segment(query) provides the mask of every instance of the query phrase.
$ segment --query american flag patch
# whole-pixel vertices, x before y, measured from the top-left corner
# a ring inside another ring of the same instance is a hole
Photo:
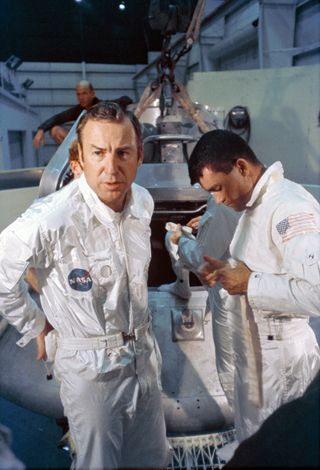
[[[281,236],[283,241],[287,241],[299,235],[307,233],[318,232],[320,231],[320,227],[317,226],[314,214],[304,213],[297,213],[299,214],[291,215],[284,219],[276,225],[276,229]]]

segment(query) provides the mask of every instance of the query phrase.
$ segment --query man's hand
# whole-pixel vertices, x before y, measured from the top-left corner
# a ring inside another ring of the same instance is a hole
[[[228,262],[217,260],[206,255],[204,258],[206,263],[201,269],[199,274],[202,282],[212,287],[218,283],[220,283],[227,292],[232,295],[237,295],[246,294],[250,275],[251,275],[251,271],[244,263],[240,262],[233,268]]]
[[[38,278],[36,272],[34,268],[31,267],[27,269],[25,276],[25,280],[31,287],[35,292],[39,294],[40,292],[40,290],[38,282]]]
[[[192,228],[193,231],[197,231],[199,226],[199,221],[200,223],[201,216],[197,216],[197,217],[191,219],[186,225],[191,228]]]
[[[45,337],[52,329],[53,331],[53,326],[46,320],[44,328],[41,333],[40,333],[36,339],[37,347],[37,355],[36,359],[39,360],[46,359],[45,339]]]
[[[204,259],[207,262],[201,266],[198,272],[199,277],[201,281],[204,285],[209,285],[207,286],[212,287],[218,282],[216,272],[220,269],[224,268],[228,262],[220,260],[205,256]]]
[[[172,232],[169,238],[172,243],[178,245],[180,238],[182,235],[181,225],[179,224],[177,224],[176,228]]]
[[[39,149],[40,145],[44,145],[45,141],[44,132],[42,129],[38,129],[38,130],[33,140],[33,144],[35,149]]]
[[[53,139],[56,143],[60,145],[64,140],[68,132],[67,130],[59,126],[55,126],[50,130],[50,134]]]

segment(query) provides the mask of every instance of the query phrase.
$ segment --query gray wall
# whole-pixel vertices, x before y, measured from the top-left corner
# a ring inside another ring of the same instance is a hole
[[[23,167],[33,167],[38,165],[37,159],[32,147],[33,129],[37,127],[38,116],[25,101],[14,96],[0,86],[0,170],[6,170]]]
[[[299,65],[307,65],[319,63],[320,59],[320,5],[319,0],[226,0],[222,2],[216,2],[207,0],[206,15],[202,22],[199,36],[190,53],[185,56],[179,61],[175,76],[185,84],[191,79],[194,72],[199,72],[287,67]],[[134,76],[135,87],[138,93],[156,74],[156,58]],[[181,49],[181,37],[171,42],[177,50]]]

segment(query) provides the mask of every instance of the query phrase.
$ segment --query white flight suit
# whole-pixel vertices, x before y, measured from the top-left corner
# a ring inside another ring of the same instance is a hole
[[[249,280],[247,295],[247,301],[253,313],[256,331],[256,353],[260,358],[261,369],[259,373],[262,385],[262,403],[260,407],[255,405],[248,398],[248,390],[252,376],[252,371],[248,365],[248,352],[245,342],[245,328],[241,316],[234,316],[235,382],[235,421],[238,440],[242,440],[254,433],[272,412],[286,402],[301,396],[320,368],[319,347],[314,334],[309,324],[309,316],[320,316],[320,208],[318,202],[302,186],[284,178],[281,162],[276,162],[266,170],[255,187],[250,200],[240,220],[230,247],[230,253],[234,260],[243,262],[253,271]]]
[[[143,187],[133,184],[124,210],[117,214],[101,202],[82,174],[80,179],[73,182],[56,193],[36,202],[0,235],[0,313],[23,334],[18,343],[22,347],[43,330],[45,316],[29,296],[23,277],[26,267],[31,266],[36,268],[41,291],[40,298],[45,315],[58,333],[58,346],[55,358],[55,374],[61,382],[60,394],[76,451],[76,457],[72,468],[84,470],[101,470],[120,467],[163,467],[167,464],[168,450],[159,387],[160,357],[157,345],[151,329],[148,305],[147,278],[151,254],[149,225],[153,209],[153,199]]]
[[[233,236],[239,217],[239,215],[230,209],[224,206],[216,204],[213,197],[209,196],[206,210],[200,220],[196,239],[190,239],[187,235],[182,235],[179,240],[178,246],[169,241],[170,231],[166,236],[166,246],[173,259],[175,249],[177,251],[176,260],[176,266],[178,262],[182,268],[186,268],[196,274],[200,267],[204,262],[203,256],[206,255],[219,259],[227,259],[229,256],[229,246]],[[212,312],[213,330],[213,335],[216,353],[216,362],[217,370],[220,382],[231,407],[233,403],[234,368],[233,360],[232,333],[230,327],[231,317],[234,313],[223,308],[224,298],[228,294],[222,290],[220,285],[212,288],[208,288],[208,301],[207,310]]]

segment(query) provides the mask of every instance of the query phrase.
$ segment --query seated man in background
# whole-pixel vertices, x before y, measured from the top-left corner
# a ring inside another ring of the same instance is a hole
[[[35,149],[39,149],[40,145],[44,145],[45,141],[44,135],[46,131],[50,131],[50,135],[57,144],[61,144],[70,130],[60,126],[63,124],[74,121],[79,117],[83,110],[87,110],[89,109],[100,101],[100,99],[96,97],[95,91],[92,85],[89,81],[83,80],[77,84],[75,89],[78,102],[78,105],[72,107],[60,113],[56,114],[41,124],[38,128],[38,130],[34,138],[33,143]],[[123,96],[113,101],[118,103],[125,110],[126,106],[132,103],[131,97]]]
[[[37,150],[42,145],[44,145],[45,141],[44,135],[46,131],[50,131],[50,135],[57,144],[61,144],[68,132],[68,129],[61,127],[61,125],[71,121],[75,121],[79,116],[83,110],[87,110],[89,109],[100,101],[96,96],[95,91],[91,83],[85,80],[82,80],[77,84],[75,88],[78,104],[60,113],[56,114],[41,124],[38,129],[33,141],[34,146]]]
[[[217,205],[212,196],[209,196],[206,210],[202,217],[191,219],[186,226],[198,231],[196,237],[190,236],[177,225],[175,230],[169,230],[166,236],[165,243],[171,259],[173,269],[177,277],[176,281],[171,284],[165,284],[159,287],[158,291],[167,291],[186,300],[191,296],[189,280],[190,271],[196,274],[203,262],[203,256],[208,255],[221,259],[227,259],[229,255],[229,245],[232,239],[238,220],[240,216],[227,207]],[[233,406],[233,389],[234,375],[231,321],[232,312],[228,311],[224,306],[227,297],[229,297],[226,291],[217,286],[210,288],[206,286],[208,291],[207,312],[212,311],[213,336],[216,354],[216,366],[221,385],[226,395],[229,405]]]

